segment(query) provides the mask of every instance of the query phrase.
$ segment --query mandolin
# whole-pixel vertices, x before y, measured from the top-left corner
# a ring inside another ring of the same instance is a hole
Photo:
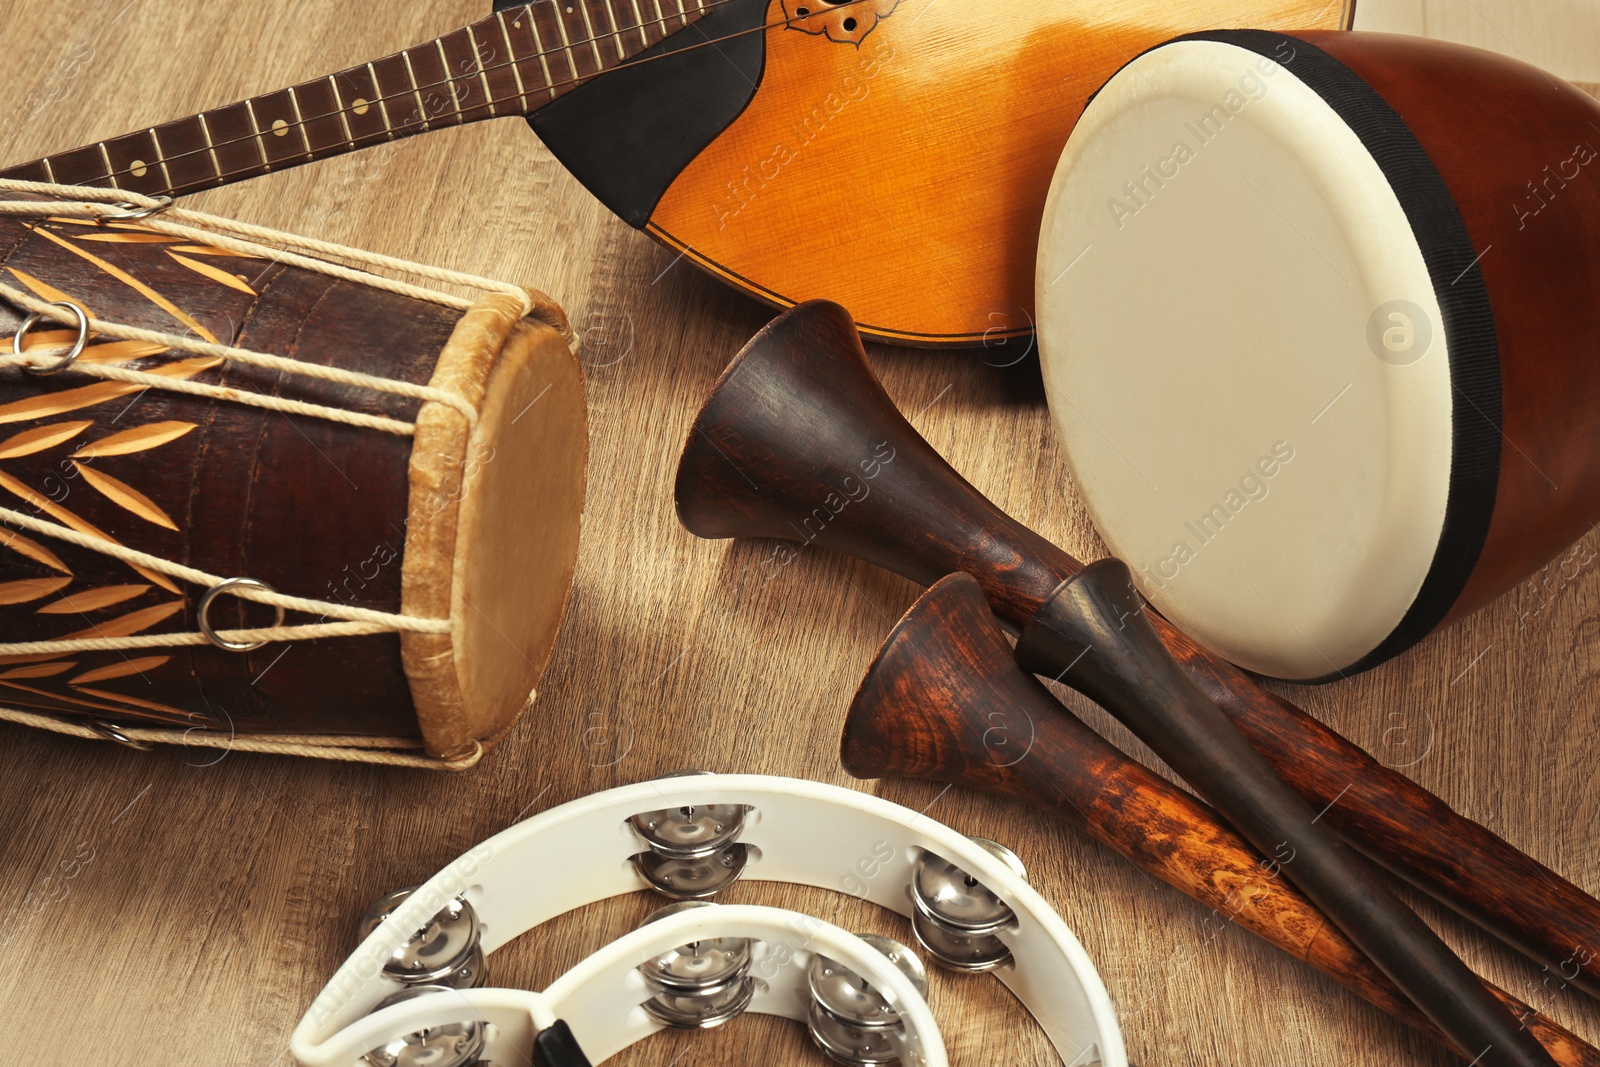
[[[1031,333],[1035,247],[1050,179],[1069,133],[1090,95],[1133,56],[1181,32],[1222,27],[1348,28],[1355,0],[1082,0],[1068,4],[1016,0],[537,0],[528,4],[501,3],[495,14],[429,42],[335,74],[0,171],[0,177],[69,184],[110,185],[152,195],[189,193],[436,129],[495,117],[524,116],[552,153],[610,210],[721,279],[777,307],[825,297],[851,308],[864,334],[914,346],[968,345]]]

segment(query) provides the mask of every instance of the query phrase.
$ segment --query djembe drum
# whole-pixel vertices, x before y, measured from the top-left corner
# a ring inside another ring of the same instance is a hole
[[[144,744],[156,740],[450,767],[467,766],[510,729],[540,677],[557,633],[575,560],[584,494],[587,438],[582,382],[562,311],[546,297],[520,288],[247,227],[119,192],[6,183],[0,220],[0,456],[0,715],[34,725]],[[478,292],[470,299],[400,279],[407,276]]]
[[[1441,42],[1389,35],[1224,31],[1177,39],[1137,57],[1092,99],[1063,154],[1043,223],[1037,281],[1040,349],[1053,417],[1080,491],[1111,551],[1133,566],[1140,591],[1183,631],[1240,666],[1282,679],[1320,680],[1375,666],[1516,585],[1600,519],[1600,317],[1592,311],[1600,280],[1600,105],[1577,88],[1505,56]]]

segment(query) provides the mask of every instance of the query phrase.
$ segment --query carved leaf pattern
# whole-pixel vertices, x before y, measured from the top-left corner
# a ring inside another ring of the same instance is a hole
[[[150,589],[149,585],[136,584],[97,587],[62,598],[38,609],[39,614],[82,614],[134,599]]]
[[[75,411],[137,392],[147,387],[133,383],[105,381],[87,386],[47,393],[0,405],[0,424],[15,422]],[[143,372],[151,375],[186,380],[206,369],[217,365],[221,360],[215,357],[197,357],[150,368]]]
[[[118,233],[105,233],[73,234],[74,238],[81,241],[130,244],[149,243],[173,244],[183,242],[185,238],[153,232],[120,232]]]
[[[72,454],[72,458],[90,458],[124,455],[153,449],[182,437],[197,427],[195,423],[185,421],[169,420],[140,426],[109,435],[85,446]]]
[[[94,420],[73,420],[32,427],[0,440],[0,461],[39,454],[80,441],[67,458],[86,484],[121,508],[164,528],[177,530],[175,522],[145,492],[81,461],[146,453],[179,440],[197,427],[191,422],[168,420],[120,430],[84,445],[80,435],[93,430]],[[28,228],[134,290],[205,341],[218,339],[185,311],[142,280],[77,244],[126,249],[124,256],[142,247],[170,258],[210,282],[254,295],[252,286],[218,266],[189,257],[259,258],[169,236],[132,223],[99,226],[77,219],[57,219],[69,241],[38,224]],[[43,655],[1,657],[0,686],[26,704],[28,694],[91,711],[187,725],[195,723],[195,716],[165,704],[98,688],[103,683],[159,669],[174,659],[168,655],[141,656],[80,671],[56,691],[27,684],[31,680],[58,679],[78,667],[78,661]],[[0,604],[26,604],[62,594],[36,611],[45,617],[93,613],[133,601],[157,585],[181,596],[180,590],[167,576],[130,565],[151,584],[104,585],[72,592],[73,573],[52,549],[0,526],[0,545],[61,575],[0,584]],[[141,385],[105,380],[45,391],[0,405],[0,425],[45,419],[98,406],[141,391]],[[145,632],[183,611],[184,599],[132,610],[59,637],[64,640],[125,637]],[[0,468],[0,488],[75,530],[113,540],[58,501],[48,500]],[[78,358],[82,363],[114,364],[168,354],[171,347],[149,342],[112,339],[90,344]],[[223,362],[213,357],[172,360],[147,368],[145,372],[184,381]],[[66,300],[88,307],[44,280],[13,267],[4,269],[41,300]],[[29,347],[71,343],[75,330],[42,326],[29,334]],[[10,352],[10,337],[0,339],[0,351]]]
[[[63,639],[94,638],[110,638],[128,636],[139,633],[179,612],[185,606],[181,600],[156,605],[135,611],[66,635]]]
[[[57,288],[14,267],[7,267],[8,272],[41,299],[54,302],[76,302],[88,312],[88,306],[81,301],[76,300]],[[77,333],[73,332],[68,335],[74,337]]]
[[[38,346],[57,346],[72,342],[76,337],[76,331],[67,329],[53,329],[35,328],[27,334],[27,340]],[[0,339],[0,354],[11,354],[14,350],[14,337],[8,335]]]
[[[6,671],[0,672],[0,680],[9,679],[31,679],[56,676],[67,672],[77,665],[75,661],[63,661],[65,662],[47,663],[15,668]]]
[[[70,577],[25,579],[0,584],[0,605],[11,605],[30,602],[44,598],[70,585],[73,579]]]
[[[75,691],[91,696],[123,702],[164,717],[168,717],[192,725],[202,725],[195,718],[179,709],[162,703],[105,690],[74,685]],[[217,725],[215,720],[208,716],[202,716],[205,725]]]
[[[180,264],[214,281],[252,295],[257,295],[255,290],[241,279],[217,267],[180,255],[168,249],[167,254]]]
[[[253,259],[260,259],[264,257],[208,245],[184,244],[173,246],[169,251],[174,252],[181,252],[208,256]]]
[[[134,340],[122,340],[88,345],[77,362],[113,364],[127,362],[135,359],[163,354],[171,350],[169,346]]]
[[[216,336],[171,301],[144,282],[126,271],[40,227],[32,227],[35,232],[92,264],[136,291],[193,331],[204,340],[213,343],[217,342]]]
[[[47,450],[76,436],[83,430],[93,425],[92,421],[76,421],[72,422],[49,424],[21,432],[0,442],[0,459],[18,458]]]
[[[149,522],[177,531],[177,526],[166,512],[144,494],[112,476],[80,462],[73,461],[72,465],[88,484],[118,505]]]
[[[0,528],[0,544],[50,568],[71,575],[71,571],[54,553],[17,533]]]
[[[159,667],[170,661],[170,656],[163,655],[135,658],[120,663],[87,671],[72,678],[69,683],[73,685],[86,685],[142,673]]]

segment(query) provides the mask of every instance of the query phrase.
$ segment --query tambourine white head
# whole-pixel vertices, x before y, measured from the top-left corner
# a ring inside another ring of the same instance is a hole
[[[665,1027],[702,1028],[747,1011],[785,1016],[808,1024],[819,1045],[838,1042],[841,1062],[938,1067],[948,1063],[939,1029],[924,999],[912,953],[796,913],[748,905],[676,906],[596,952],[543,991],[480,988],[485,954],[556,916],[615,895],[651,888],[684,898],[707,898],[736,877],[808,885],[865,899],[913,919],[922,952],[959,970],[992,970],[1034,1015],[1065,1064],[1126,1067],[1126,1055],[1110,998],[1080,943],[1002,849],[961,835],[915,812],[857,791],[792,779],[750,775],[687,775],[613,789],[548,810],[483,842],[412,892],[380,901],[370,933],[323,990],[293,1033],[290,1052],[303,1067],[404,1063],[419,1030],[465,1063],[526,1064],[531,1049],[570,1040],[595,1065]],[[551,856],[581,857],[560,880],[546,877]],[[546,1067],[567,1067],[568,1061],[545,1055]]]
[[[1329,677],[1358,664],[1394,633],[1413,606],[1441,547],[1452,475],[1452,360],[1433,278],[1400,196],[1372,153],[1326,98],[1271,55],[1217,40],[1180,40],[1151,50],[1125,67],[1091,100],[1060,161],[1044,216],[1037,274],[1038,338],[1052,415],[1080,493],[1110,550],[1130,564],[1141,592],[1179,627],[1224,657],[1265,675],[1299,680]]]

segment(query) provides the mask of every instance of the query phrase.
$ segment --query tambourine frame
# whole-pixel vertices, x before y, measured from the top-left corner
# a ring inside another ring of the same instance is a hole
[[[1112,1003],[1083,947],[1047,902],[1007,865],[979,844],[923,815],[862,792],[802,780],[754,775],[699,775],[653,780],[575,800],[515,825],[470,850],[415,890],[335,973],[294,1032],[290,1052],[307,1067],[350,1063],[329,1054],[350,1051],[340,1035],[372,1037],[381,1025],[366,1018],[378,1003],[403,986],[382,972],[385,961],[451,899],[460,895],[474,907],[481,924],[481,947],[488,953],[557,915],[624,893],[650,888],[631,860],[648,849],[627,822],[638,813],[691,805],[747,805],[746,825],[740,837],[750,855],[743,878],[813,886],[870,901],[910,919],[915,909],[908,889],[918,859],[930,852],[958,864],[1011,906],[1017,921],[1000,933],[1014,959],[995,973],[1030,1010],[1066,1063],[1126,1067],[1126,1055]],[[645,1018],[642,1009],[611,1003],[603,1021],[563,1016],[595,1063],[661,1027]],[[530,1015],[533,994],[509,990],[472,990],[460,994],[477,1007],[515,1012],[541,1026],[553,1023]],[[707,912],[738,919],[744,907],[727,905],[674,915],[662,922],[710,923]],[[551,856],[586,857],[561,880],[547,878]],[[402,1009],[426,1003],[421,998],[387,1009],[382,1020],[422,1024]],[[436,1022],[460,1017],[435,1010]],[[817,921],[816,931],[837,929]],[[558,993],[564,978],[544,994]]]

